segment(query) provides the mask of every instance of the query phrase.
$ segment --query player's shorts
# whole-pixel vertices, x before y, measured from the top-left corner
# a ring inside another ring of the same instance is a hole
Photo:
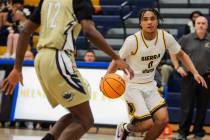
[[[66,51],[51,49],[44,48],[40,50],[35,59],[35,69],[42,87],[42,88],[46,95],[50,104],[54,107],[60,104],[65,107],[71,107],[80,104],[89,100],[90,96],[85,82],[77,69],[73,53]]]
[[[127,84],[126,90],[125,93],[125,99],[127,103],[129,116],[131,124],[135,124],[151,118],[154,113],[159,109],[165,106],[166,106],[166,104],[164,100],[160,95],[156,86],[156,83],[154,86],[154,83],[150,83],[146,84]]]

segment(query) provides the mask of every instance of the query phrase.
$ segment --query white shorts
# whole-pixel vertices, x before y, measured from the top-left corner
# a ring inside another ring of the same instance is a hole
[[[156,87],[156,83],[150,82],[152,83],[142,84],[127,84],[126,90],[125,93],[125,99],[127,103],[130,120],[130,121],[132,124],[136,124],[137,122],[141,122],[147,119],[150,119],[155,112],[159,109],[165,106],[166,106],[166,104],[164,100],[161,96],[158,91],[158,88]]]

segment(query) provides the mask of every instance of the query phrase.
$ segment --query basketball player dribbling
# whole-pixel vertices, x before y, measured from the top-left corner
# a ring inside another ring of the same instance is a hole
[[[142,9],[139,14],[139,21],[141,30],[132,35],[127,37],[122,47],[119,52],[121,58],[125,60],[130,66],[134,71],[134,75],[133,79],[128,79],[125,75],[126,84],[126,88],[124,96],[128,106],[128,111],[130,118],[130,123],[122,123],[118,125],[116,131],[115,140],[126,140],[127,135],[131,132],[143,132],[147,131],[146,135],[144,140],[154,140],[159,137],[169,120],[168,115],[166,104],[163,98],[159,95],[154,78],[156,68],[164,54],[167,49],[171,53],[176,54],[190,71],[191,71],[194,76],[195,80],[203,86],[207,88],[206,82],[204,80],[198,73],[188,55],[184,53],[181,49],[180,45],[175,41],[174,37],[165,31],[160,29],[158,29],[160,17],[159,13],[154,9]],[[116,65],[114,61],[110,64],[107,73],[112,73],[116,71]]]
[[[30,36],[36,28],[37,29],[40,25],[40,33],[38,45],[37,44],[38,52],[35,61],[35,69],[42,87],[51,105],[54,107],[60,104],[72,112],[67,114],[60,119],[56,123],[47,135],[41,140],[79,140],[84,133],[92,126],[94,122],[91,110],[89,104],[89,94],[80,74],[77,69],[74,56],[76,52],[74,43],[82,27],[84,33],[88,38],[92,42],[111,57],[116,63],[118,68],[123,69],[132,79],[133,72],[130,68],[111,48],[100,33],[96,29],[91,19],[92,17],[92,6],[90,0],[61,0],[57,1],[53,0],[41,0],[37,8],[25,25],[23,31],[20,35],[17,48],[15,65],[12,71],[7,78],[3,81],[2,88],[6,95],[12,95],[15,85],[19,82],[23,83],[22,74],[22,64],[24,56]]]

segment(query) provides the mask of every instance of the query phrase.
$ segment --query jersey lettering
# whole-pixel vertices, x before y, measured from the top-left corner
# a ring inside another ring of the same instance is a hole
[[[47,28],[55,28],[56,26],[56,20],[59,13],[60,12],[61,4],[60,2],[49,2],[48,5],[47,20]]]

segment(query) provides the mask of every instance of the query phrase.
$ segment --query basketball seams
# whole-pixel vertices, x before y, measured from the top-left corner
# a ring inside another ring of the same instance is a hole
[[[114,79],[112,80],[118,81],[116,79],[112,78],[105,78],[105,81],[110,87],[117,95],[121,96],[121,94],[120,94],[114,89],[113,88],[107,80],[110,79]]]
[[[109,77],[105,79],[108,79],[106,80],[110,79],[114,80],[120,83],[124,89],[125,91],[125,83],[118,80],[114,78]],[[122,81],[123,81],[123,80],[122,79]],[[108,83],[108,82],[107,81],[107,83]]]
[[[114,73],[110,73],[112,74],[108,74],[104,76],[101,80],[100,84],[100,88],[102,92],[105,96],[109,98],[114,99],[119,97],[124,93],[126,86],[124,79],[119,75]]]
[[[124,84],[125,87],[125,82],[124,79],[121,78],[121,77],[119,77],[119,75],[114,73],[115,74],[114,76],[116,77],[112,77],[111,74],[108,74],[106,78],[109,79],[110,78],[110,79],[115,79],[115,80],[120,79],[119,82],[122,82],[122,84]],[[113,74],[113,73],[112,73]],[[116,79],[115,78],[116,78]]]
[[[103,81],[103,90],[104,92],[102,93],[106,94],[104,95],[110,98],[112,98],[112,97],[108,95],[104,87],[104,86],[105,85]],[[103,80],[108,83],[105,78]]]

